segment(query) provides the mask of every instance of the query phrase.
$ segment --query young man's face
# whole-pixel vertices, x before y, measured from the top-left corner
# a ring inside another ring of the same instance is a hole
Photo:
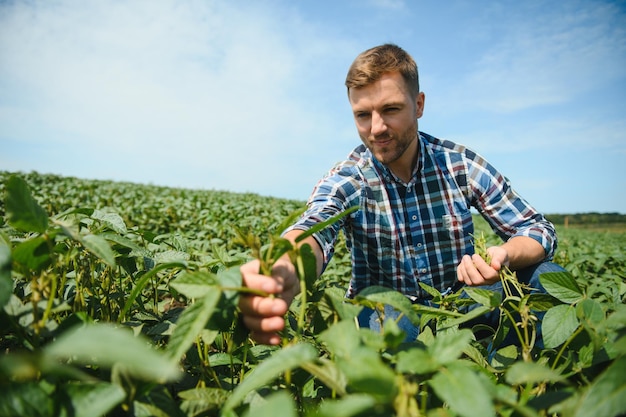
[[[418,128],[417,119],[422,116],[424,105],[424,93],[419,93],[416,99],[410,94],[400,73],[396,72],[385,74],[377,81],[365,87],[349,90],[349,98],[358,132],[361,139],[379,161],[385,164],[395,172],[395,168],[402,169],[414,162]]]

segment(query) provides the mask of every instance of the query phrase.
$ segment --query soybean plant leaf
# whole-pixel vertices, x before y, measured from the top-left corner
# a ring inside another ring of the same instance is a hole
[[[171,263],[161,264],[142,275],[138,282],[134,286],[128,298],[120,315],[122,318],[126,316],[132,306],[134,302],[150,279],[162,270],[170,268],[179,267],[183,268],[186,267],[186,263],[182,262],[175,262]]]
[[[18,176],[12,175],[7,181],[5,185],[6,194],[5,199],[5,206],[8,222],[11,226],[20,231],[41,233],[45,232],[48,227],[48,217],[45,211],[32,196],[26,182]]]
[[[435,300],[439,303],[442,297],[441,292],[436,289],[433,287],[428,285],[421,282],[419,282],[419,286],[425,291],[432,296],[433,300]]]
[[[322,402],[316,414],[313,415],[316,417],[351,417],[357,415],[365,415],[367,411],[372,409],[377,403],[375,398],[369,395],[361,394],[353,394],[345,396],[339,400],[332,400],[328,399]]]
[[[314,226],[298,236],[294,241],[299,242],[312,235],[335,223],[344,217],[358,210],[360,206],[354,206],[322,222],[318,223]]]
[[[185,272],[174,280],[170,282],[170,287],[174,288],[175,290],[189,298],[197,298],[204,297],[208,292],[217,290],[217,280],[214,274],[202,271],[195,271],[193,272]]]
[[[452,332],[438,333],[432,345],[428,346],[428,349],[433,359],[436,363],[444,365],[452,362],[459,358],[472,339],[473,335],[471,330],[467,329],[461,329],[460,331]]]
[[[429,383],[439,398],[446,402],[454,412],[460,416],[467,417],[486,417],[495,416],[495,411],[492,400],[491,390],[486,387],[485,379],[479,378],[477,374],[468,367],[457,363],[453,363],[448,367],[443,369],[432,377]]]
[[[601,304],[597,301],[593,299],[585,299],[578,303],[576,307],[579,318],[593,325],[598,325],[602,323],[605,319],[605,314]]]
[[[146,249],[141,247],[136,243],[129,239],[116,233],[110,232],[103,232],[98,235],[102,237],[107,240],[130,249],[132,250],[135,256],[141,256],[150,257],[151,253]]]
[[[249,373],[235,389],[224,405],[223,411],[231,410],[243,401],[246,396],[251,392],[260,388],[277,378],[280,374],[306,363],[314,361],[317,357],[317,351],[312,345],[301,343],[283,348],[261,363]]]
[[[548,310],[545,315],[542,321],[542,331],[545,348],[554,348],[562,344],[569,338],[579,325],[579,322],[577,318],[575,308],[569,305],[558,305]]]
[[[549,368],[542,364],[535,362],[523,362],[516,362],[506,371],[506,382],[512,385],[533,384],[544,382],[550,382],[552,383],[561,381],[565,379],[561,374],[556,371]]]
[[[82,244],[91,252],[108,265],[115,268],[116,263],[115,259],[115,255],[108,242],[103,238],[98,235],[91,234],[84,236],[81,240]]]
[[[360,340],[359,331],[355,324],[355,322],[351,320],[344,320],[330,327],[319,335],[319,340],[326,345],[330,352],[337,356],[342,357],[348,356],[361,344]]]
[[[41,417],[54,415],[54,404],[42,382],[14,383],[4,384],[3,388],[0,392],[0,415],[5,416],[32,416]]]
[[[471,298],[478,303],[488,307],[498,307],[502,300],[502,296],[500,293],[480,288],[466,287],[465,286],[464,290],[469,296]]]
[[[226,400],[228,397],[229,391],[218,388],[195,388],[179,392],[178,396],[183,400],[180,404],[180,409],[188,413],[186,415],[202,415],[202,413],[211,410],[218,410]]]
[[[118,385],[102,382],[94,383],[71,383],[63,385],[57,388],[56,396],[60,398],[61,408],[58,417],[87,417],[107,415],[110,411],[123,401],[126,396],[124,389]]]
[[[52,256],[47,240],[42,236],[37,236],[19,243],[13,250],[13,259],[16,264],[22,265],[32,271],[38,272],[48,266],[52,261]]]
[[[11,277],[11,251],[9,246],[2,240],[0,240],[0,310],[2,310],[9,300],[13,291],[13,281]]]
[[[550,294],[564,303],[574,303],[582,299],[583,293],[579,287],[574,277],[568,272],[552,272],[541,274],[539,278],[540,282],[549,294]]]
[[[135,398],[133,402],[133,415],[137,417],[143,416],[158,417],[187,417],[189,414],[183,413],[176,401],[173,398],[167,387],[163,385],[159,385],[150,389],[150,390]]]
[[[149,341],[141,337],[135,337],[129,329],[117,328],[107,324],[92,324],[74,329],[64,334],[45,348],[44,353],[45,357],[54,360],[69,360],[76,364],[87,365],[98,365],[103,367],[110,368],[114,365],[122,366],[130,374],[143,379],[161,382],[167,380],[172,380],[178,376],[177,366],[151,347]]]
[[[302,368],[321,382],[334,391],[340,396],[346,395],[346,380],[345,376],[334,361],[322,357],[315,362],[311,362],[301,365]]]
[[[626,374],[623,369],[626,369],[626,357],[624,356],[616,360],[598,377],[593,381],[587,392],[583,395],[582,400],[574,414],[575,417],[594,416],[620,416],[626,414]]]
[[[217,273],[216,278],[221,286],[230,290],[233,290],[237,288],[242,286],[242,278],[239,266],[235,266],[224,270]]]
[[[127,233],[127,228],[125,223],[123,219],[119,214],[112,212],[105,211],[97,209],[92,212],[91,218],[98,220],[104,224],[109,228],[114,231],[120,234],[124,234]]]
[[[356,299],[363,299],[389,305],[406,316],[413,324],[419,324],[419,317],[415,312],[412,304],[410,300],[399,292],[382,286],[371,286],[360,292]]]
[[[396,367],[397,371],[403,373],[424,374],[433,372],[439,367],[439,363],[434,359],[429,351],[421,347],[416,347],[397,353],[397,362]]]
[[[272,394],[267,397],[266,401],[257,406],[253,406],[242,415],[245,417],[274,417],[278,416],[283,417],[297,417],[295,401],[287,391],[283,390]]]
[[[358,392],[370,394],[378,398],[382,401],[388,401],[395,397],[397,393],[397,388],[395,384],[395,375],[390,366],[383,362],[379,353],[373,349],[365,346],[361,346],[356,349],[348,356],[336,359],[338,366],[346,377],[348,382],[348,387]]]
[[[183,313],[178,318],[175,329],[170,337],[166,351],[176,364],[192,345],[194,341],[206,325],[214,311],[221,297],[221,292],[217,287],[214,290],[209,292],[204,296],[195,300],[195,302],[185,309]]]

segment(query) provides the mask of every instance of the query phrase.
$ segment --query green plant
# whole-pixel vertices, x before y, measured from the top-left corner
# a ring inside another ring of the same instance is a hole
[[[0,208],[0,347],[0,415],[259,416],[555,416],[620,415],[626,411],[623,393],[626,340],[624,237],[562,231],[562,247],[556,257],[569,272],[543,275],[541,281],[549,295],[540,296],[523,289],[508,270],[502,278],[509,287],[504,297],[477,287],[444,296],[428,287],[439,307],[412,305],[404,296],[387,288],[371,287],[352,300],[344,299],[346,279],[350,275],[346,249],[339,246],[335,259],[321,279],[316,279],[308,247],[295,248],[279,236],[290,215],[297,215],[303,203],[218,192],[202,192],[29,174],[21,176],[1,173],[4,203]],[[252,257],[263,259],[265,268],[287,253],[298,267],[303,290],[291,305],[282,347],[255,345],[238,320],[237,303],[243,289],[238,266]],[[423,329],[416,343],[405,343],[396,323],[388,320],[380,333],[356,327],[353,320],[363,306],[378,308],[386,303],[394,307]],[[475,324],[474,318],[498,308],[502,317],[497,329]],[[497,346],[507,333],[519,341],[517,345]],[[543,347],[534,336],[538,322],[543,325]],[[477,251],[481,251],[483,236],[477,233]]]

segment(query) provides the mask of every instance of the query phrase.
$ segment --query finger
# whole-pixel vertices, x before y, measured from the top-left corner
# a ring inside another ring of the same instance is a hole
[[[464,282],[468,285],[474,286],[481,285],[484,283],[483,277],[477,267],[476,262],[475,255],[473,256],[465,255],[463,258],[463,265],[465,273],[465,277]],[[486,265],[484,261],[478,256],[483,265]]]
[[[243,285],[251,289],[264,292],[270,294],[275,294],[280,293],[283,289],[282,280],[278,280],[272,277],[265,276],[258,273],[258,261],[253,261],[240,267],[240,271],[242,276]]]
[[[274,345],[279,345],[281,342],[281,336],[277,333],[261,333],[251,332],[250,336],[252,339],[261,344]]]
[[[268,334],[275,333],[284,329],[285,323],[284,318],[276,316],[274,317],[268,317],[264,318],[252,316],[244,316],[243,321],[247,328],[251,330],[251,332],[259,334]]]
[[[471,257],[477,273],[479,277],[475,277],[481,281],[475,285],[481,285],[489,283],[495,280],[498,276],[498,271],[488,264],[479,256],[479,255],[475,254]]]
[[[262,317],[283,316],[288,311],[288,306],[284,299],[278,298],[266,297],[250,295],[245,295],[240,297],[239,304],[240,309],[244,315]]]

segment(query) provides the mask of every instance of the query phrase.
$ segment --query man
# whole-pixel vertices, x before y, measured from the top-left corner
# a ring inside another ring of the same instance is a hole
[[[352,276],[347,295],[351,298],[367,286],[380,285],[399,290],[414,302],[427,302],[429,297],[418,284],[422,282],[444,293],[462,284],[470,286],[498,285],[498,271],[505,266],[518,271],[519,279],[538,287],[538,273],[560,268],[548,262],[557,246],[554,227],[510,187],[508,180],[479,155],[460,145],[438,139],[418,131],[418,120],[424,112],[425,96],[419,89],[417,66],[411,56],[395,45],[386,44],[365,51],[356,58],[347,73],[346,86],[356,126],[363,144],[355,149],[346,160],[335,167],[317,184],[309,200],[307,210],[300,219],[283,234],[291,241],[315,224],[354,206],[361,208],[337,223],[302,241],[312,246],[320,275],[332,257],[334,244],[340,229],[344,230],[352,261]],[[294,267],[286,257],[277,262],[270,277],[260,275],[258,260],[240,267],[244,284],[279,297],[241,296],[240,301],[244,322],[258,342],[272,344],[281,342],[277,332],[284,328],[283,316],[300,287]],[[489,265],[473,252],[471,207],[476,208],[505,242],[487,249],[493,259]],[[365,310],[358,319],[362,325],[376,329],[375,313]],[[400,325],[412,339],[417,335],[417,329],[407,320]]]

